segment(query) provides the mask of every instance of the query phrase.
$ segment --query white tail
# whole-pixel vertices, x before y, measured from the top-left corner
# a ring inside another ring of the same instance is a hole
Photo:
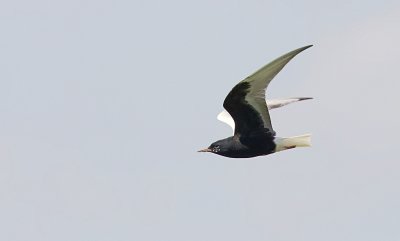
[[[276,152],[293,148],[300,147],[307,147],[311,146],[311,134],[306,134],[304,135],[291,137],[285,138],[276,137],[274,141],[276,145],[275,152]]]

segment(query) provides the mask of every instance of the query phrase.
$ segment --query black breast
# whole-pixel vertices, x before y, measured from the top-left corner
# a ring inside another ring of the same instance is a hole
[[[247,158],[270,154],[274,152],[276,145],[274,142],[274,136],[270,133],[268,129],[262,129],[248,133],[248,135],[236,136],[229,138],[229,143],[227,143],[227,147],[226,151],[217,154],[233,158]]]

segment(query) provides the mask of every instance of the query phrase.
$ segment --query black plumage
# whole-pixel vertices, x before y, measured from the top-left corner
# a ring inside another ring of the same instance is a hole
[[[211,152],[220,155],[233,158],[246,158],[270,154],[282,149],[289,149],[297,146],[293,146],[288,142],[283,143],[275,141],[275,133],[273,129],[265,99],[265,90],[270,82],[291,59],[299,53],[312,46],[311,45],[297,49],[286,54],[273,61],[245,79],[236,85],[227,96],[224,101],[223,106],[232,117],[235,123],[234,135],[225,139],[220,140],[213,143],[207,148],[199,152]],[[285,146],[277,148],[277,144]]]

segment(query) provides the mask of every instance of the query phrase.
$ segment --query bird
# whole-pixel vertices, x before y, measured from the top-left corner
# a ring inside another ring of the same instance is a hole
[[[287,105],[293,103],[301,101],[313,99],[312,97],[292,97],[290,98],[266,100],[266,104],[269,111],[270,110],[282,107]],[[229,125],[233,130],[234,132],[235,128],[235,123],[233,119],[229,113],[225,110],[224,110],[218,114],[217,119]]]
[[[223,103],[223,107],[229,114],[234,122],[234,131],[233,136],[213,142],[209,147],[198,151],[199,152],[208,152],[230,158],[249,158],[267,155],[281,151],[301,147],[306,147],[311,146],[311,134],[288,137],[277,137],[272,125],[265,97],[265,93],[268,86],[272,79],[284,68],[286,64],[298,54],[314,45],[308,45],[289,52],[274,60],[246,78],[233,87],[226,97]]]

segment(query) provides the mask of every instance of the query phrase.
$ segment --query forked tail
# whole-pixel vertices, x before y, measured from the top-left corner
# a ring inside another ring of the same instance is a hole
[[[307,134],[303,135],[291,137],[286,138],[276,137],[274,141],[276,145],[275,153],[276,152],[293,148],[300,147],[310,147],[311,145],[311,134]]]

